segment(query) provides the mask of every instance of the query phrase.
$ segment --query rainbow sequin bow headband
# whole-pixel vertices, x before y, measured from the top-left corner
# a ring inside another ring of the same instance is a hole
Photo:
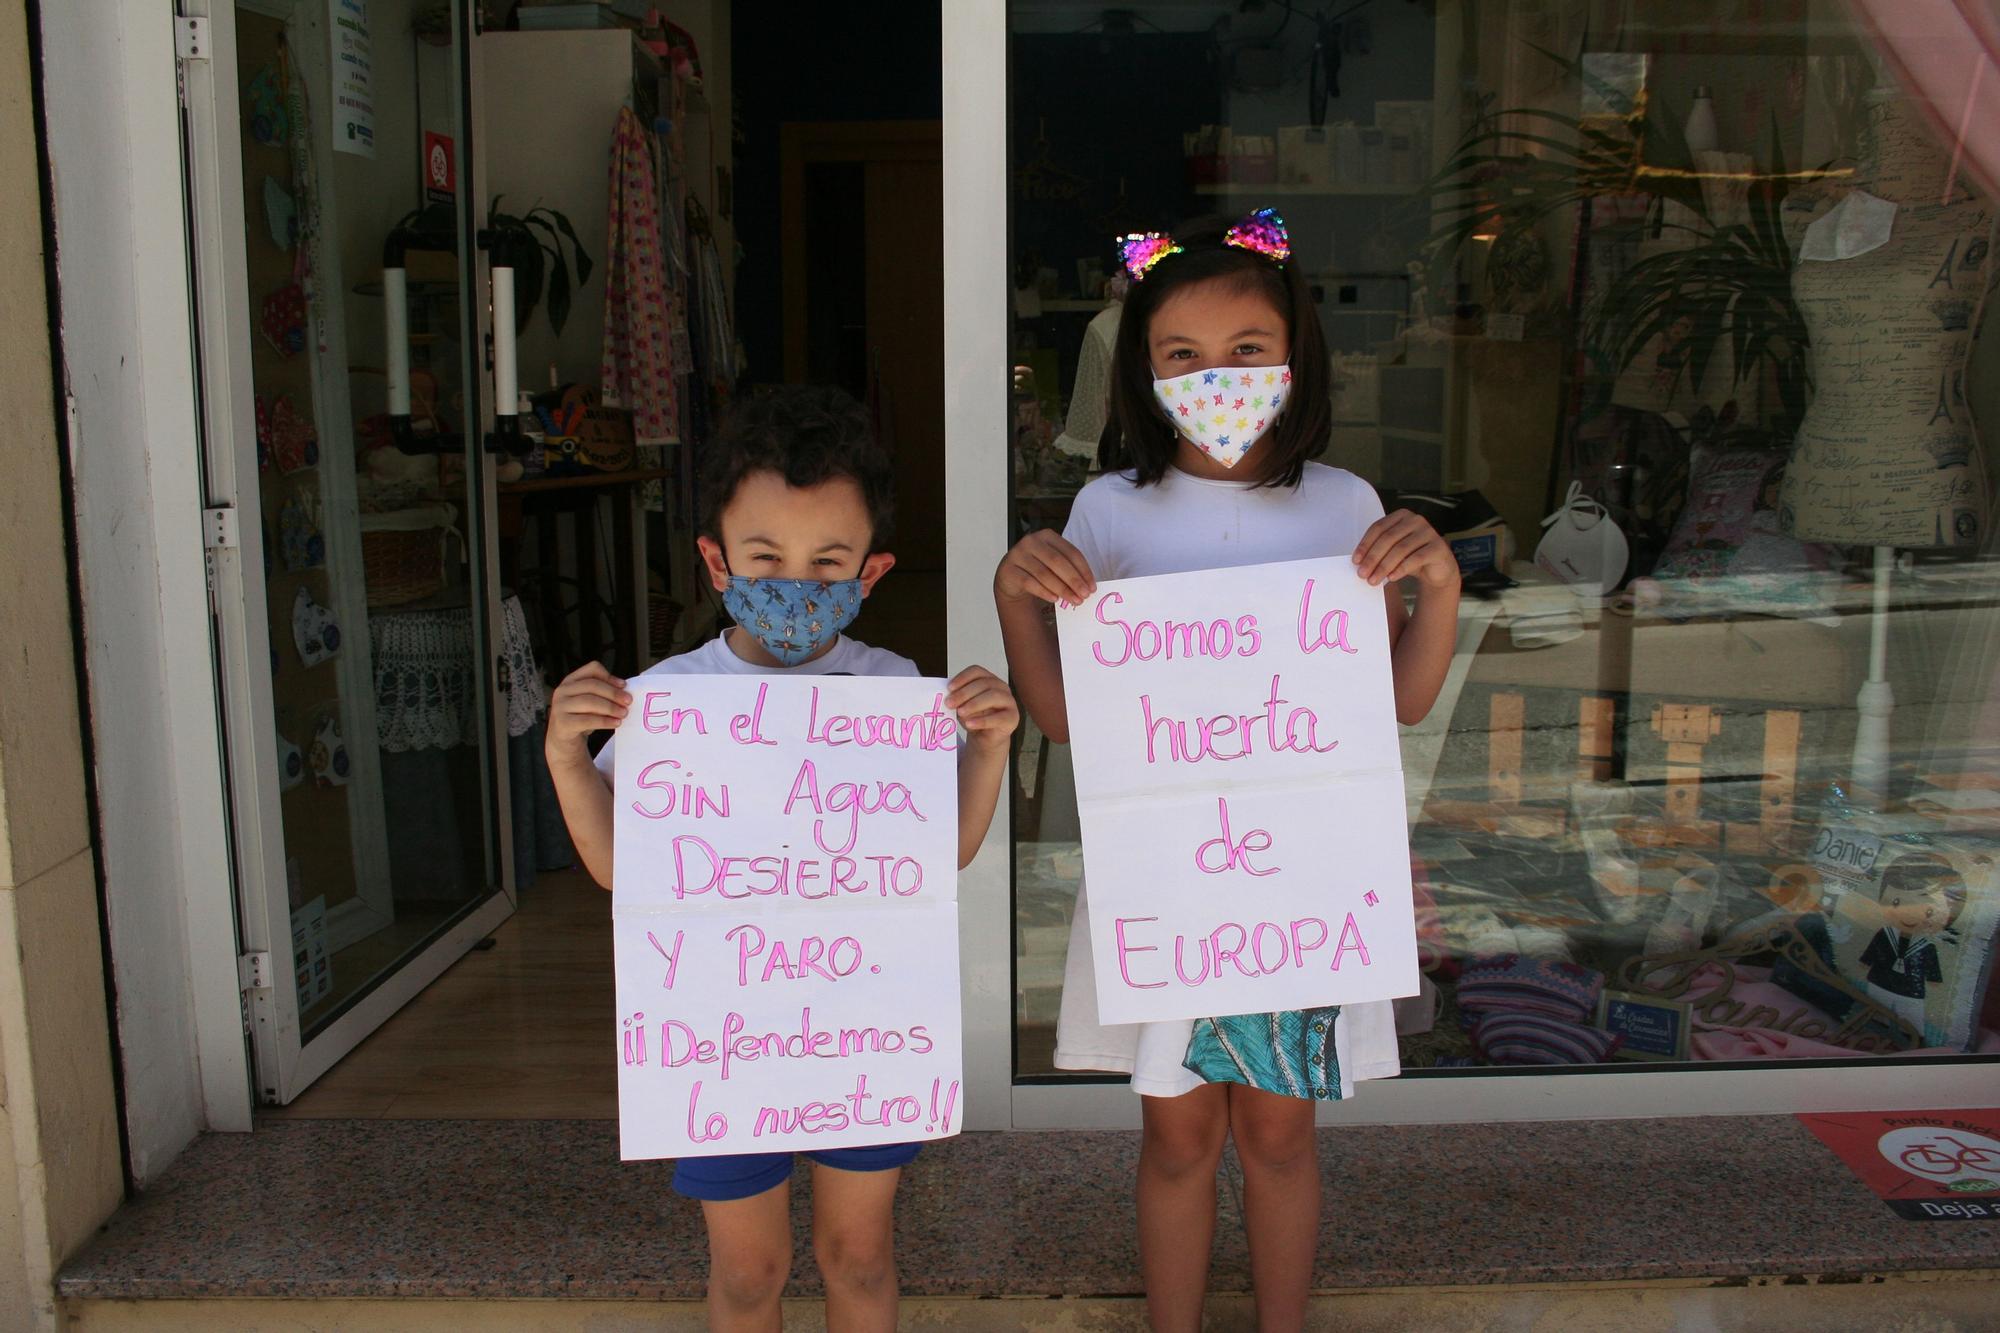
[[[1246,216],[1225,233],[1223,244],[1262,255],[1282,265],[1291,253],[1285,224],[1274,208],[1264,207]],[[1147,232],[1124,235],[1116,241],[1121,261],[1133,280],[1143,279],[1158,262],[1169,255],[1182,252],[1182,247],[1164,232]]]

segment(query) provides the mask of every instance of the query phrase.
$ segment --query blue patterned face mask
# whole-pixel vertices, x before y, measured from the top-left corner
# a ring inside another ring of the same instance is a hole
[[[728,588],[722,594],[724,609],[774,657],[787,666],[796,666],[811,657],[834,639],[857,616],[863,596],[860,578],[826,582],[802,579],[757,578],[731,575]]]

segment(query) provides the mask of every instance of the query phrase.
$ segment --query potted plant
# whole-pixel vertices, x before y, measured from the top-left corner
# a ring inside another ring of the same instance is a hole
[[[549,323],[559,335],[570,311],[572,289],[586,284],[594,264],[581,244],[568,217],[557,210],[539,206],[520,216],[500,212],[501,196],[494,197],[481,239],[494,265],[513,268],[515,275],[516,333],[523,332],[546,290]],[[429,253],[456,254],[458,218],[453,204],[440,201],[408,213],[392,227],[384,254]]]
[[[1525,234],[1558,212],[1599,199],[1651,196],[1643,214],[1606,230],[1635,235],[1687,232],[1687,244],[1641,258],[1621,273],[1582,317],[1583,343],[1617,375],[1665,333],[1683,352],[1677,373],[1697,385],[1727,338],[1733,347],[1731,372],[1738,384],[1769,370],[1780,398],[1777,419],[1768,424],[1785,439],[1803,416],[1809,387],[1806,328],[1791,295],[1791,253],[1780,225],[1781,210],[1792,188],[1827,171],[1787,171],[1774,122],[1769,165],[1748,182],[1748,221],[1715,225],[1700,185],[1700,174],[1677,118],[1644,92],[1630,97],[1573,61],[1536,46],[1537,52],[1561,65],[1613,113],[1591,120],[1534,107],[1482,114],[1421,198],[1438,224],[1427,246],[1434,262],[1451,263],[1474,236]]]
[[[594,266],[567,216],[556,210],[539,205],[520,216],[500,212],[502,196],[495,196],[489,209],[485,240],[493,264],[513,267],[515,278],[516,333],[525,331],[534,310],[546,291],[548,320],[553,331],[560,335],[570,310],[572,289],[586,284]]]

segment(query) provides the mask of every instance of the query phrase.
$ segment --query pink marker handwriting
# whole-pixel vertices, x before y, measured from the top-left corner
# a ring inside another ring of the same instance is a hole
[[[853,746],[862,748],[881,747],[907,750],[913,748],[925,751],[956,749],[957,722],[954,713],[944,705],[942,694],[934,695],[932,706],[924,712],[900,716],[831,714],[821,718],[819,689],[816,685],[810,692],[806,742],[832,747]]]
[[[1276,975],[1288,967],[1297,970],[1306,967],[1314,954],[1327,947],[1331,932],[1326,920],[1310,916],[1285,923],[1262,921],[1247,925],[1231,921],[1221,923],[1207,933],[1191,937],[1176,933],[1171,942],[1173,976],[1185,987],[1195,987],[1223,978],[1226,967],[1247,980]],[[1159,921],[1157,916],[1114,918],[1114,936],[1120,979],[1131,989],[1152,989],[1170,985],[1158,961],[1140,957],[1166,949],[1164,945],[1137,942],[1145,937],[1138,928]],[[1364,968],[1372,962],[1356,918],[1349,913],[1332,948],[1328,970],[1338,972],[1351,953]]]
[[[730,733],[733,740],[740,745],[761,745],[774,746],[779,743],[762,735],[763,712],[768,698],[768,682],[759,682],[754,703],[748,711],[736,714],[731,722]]]
[[[913,1125],[925,1119],[926,1109],[923,1099],[905,1094],[883,1098],[869,1092],[867,1074],[857,1075],[854,1088],[837,1101],[815,1101],[787,1107],[765,1106],[759,1110],[752,1135],[804,1133],[809,1134],[845,1130],[854,1126],[888,1126]],[[956,1103],[957,1082],[949,1085],[948,1099],[940,1109],[941,1080],[934,1080],[930,1105],[930,1124],[943,1124],[948,1134],[950,1109]]]
[[[677,930],[674,934],[673,944],[670,950],[662,944],[656,935],[650,931],[646,932],[646,937],[650,945],[665,959],[667,966],[663,981],[663,988],[672,990],[677,974],[677,969],[685,932]]]
[[[1302,652],[1310,654],[1326,647],[1334,647],[1347,654],[1356,654],[1359,650],[1349,644],[1348,638],[1349,616],[1345,610],[1337,609],[1326,612],[1320,619],[1312,638],[1308,638],[1311,613],[1311,604],[1315,580],[1306,579],[1301,594],[1298,622],[1298,643]]]
[[[1221,618],[1210,621],[1140,620],[1134,623],[1110,614],[1111,609],[1124,603],[1122,594],[1112,590],[1099,599],[1093,613],[1100,624],[1119,631],[1115,657],[1107,655],[1104,640],[1093,643],[1091,652],[1098,664],[1114,668],[1133,660],[1148,661],[1163,657],[1167,660],[1203,658],[1253,657],[1263,646],[1255,615],[1239,616],[1234,622]]]
[[[709,894],[730,901],[758,898],[791,897],[814,901],[861,896],[911,898],[924,887],[923,863],[909,856],[885,855],[858,857],[837,854],[827,859],[802,858],[780,855],[725,855],[699,835],[681,834],[673,838],[674,897],[678,900]]]
[[[1227,798],[1217,798],[1221,835],[1201,844],[1195,854],[1196,865],[1205,874],[1216,875],[1240,868],[1253,877],[1267,876],[1278,872],[1280,868],[1274,865],[1261,867],[1250,861],[1251,854],[1269,851],[1273,845],[1272,835],[1264,829],[1253,829],[1239,840],[1233,836]]]
[[[678,813],[686,818],[699,819],[711,815],[722,818],[730,817],[730,799],[727,784],[721,784],[716,792],[687,780],[681,765],[673,759],[662,759],[646,765],[635,782],[641,791],[654,794],[651,807],[643,800],[635,800],[631,808],[645,818],[657,820],[669,818]]]
[[[687,1118],[687,1136],[692,1143],[700,1143],[721,1139],[729,1133],[729,1120],[721,1112],[709,1113],[704,1120],[700,1120],[698,1109],[702,1086],[701,1080],[694,1080],[690,1091]]]
[[[929,1055],[936,1045],[926,1025],[916,1023],[903,1029],[873,1027],[823,1027],[814,1020],[810,1007],[803,1007],[796,1030],[755,1032],[748,1030],[746,1017],[735,1011],[726,1012],[720,1037],[704,1037],[684,1019],[665,1019],[658,1024],[659,1067],[666,1070],[691,1066],[717,1066],[721,1080],[731,1079],[738,1064],[767,1060],[834,1060],[860,1056]]]
[[[784,940],[771,941],[762,929],[752,924],[743,924],[726,931],[725,938],[737,942],[739,986],[748,986],[751,981],[753,961],[761,957],[764,961],[759,980],[768,983],[781,974],[786,980],[794,981],[816,975],[828,981],[837,981],[855,973],[863,964],[863,948],[855,938],[843,935],[827,941],[816,935],[805,936],[788,949]]]
[[[648,690],[643,698],[641,710],[641,726],[650,734],[680,734],[684,727],[691,725],[695,735],[707,735],[707,727],[701,710],[670,705],[671,691]]]
[[[1337,738],[1321,743],[1316,732],[1321,720],[1313,709],[1305,706],[1285,707],[1290,701],[1281,695],[1281,677],[1274,674],[1261,713],[1227,713],[1183,719],[1153,713],[1151,696],[1143,693],[1139,698],[1146,735],[1146,757],[1149,765],[1160,762],[1164,737],[1164,757],[1174,763],[1197,763],[1209,759],[1226,762],[1247,757],[1256,751],[1260,737],[1268,753],[1300,752],[1327,753],[1339,745]]]
[[[904,784],[893,782],[856,783],[844,782],[833,784],[822,797],[817,771],[812,760],[805,760],[801,764],[782,810],[790,816],[795,805],[804,800],[821,818],[814,821],[814,839],[822,851],[835,854],[852,853],[858,840],[862,816],[911,814],[920,822],[929,822]],[[824,815],[829,811],[846,817],[844,837],[838,835],[838,846],[830,840]]]

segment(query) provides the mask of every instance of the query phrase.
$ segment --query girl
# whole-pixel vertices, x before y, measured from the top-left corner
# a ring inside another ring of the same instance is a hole
[[[1331,416],[1329,359],[1306,284],[1292,264],[1282,221],[1268,208],[1233,226],[1205,218],[1168,237],[1154,232],[1120,241],[1132,285],[1114,351],[1110,419],[1099,447],[1103,475],[1080,491],[1064,534],[1038,530],[1019,540],[998,566],[995,591],[1012,678],[1022,704],[1049,738],[1066,741],[1068,724],[1056,633],[1047,604],[1080,602],[1095,591],[1096,581],[1352,553],[1360,575],[1386,592],[1398,721],[1421,721],[1437,696],[1453,652],[1459,584],[1456,562],[1435,528],[1407,510],[1386,517],[1372,488],[1353,474],[1311,461],[1328,444]],[[1141,1257],[1151,1323],[1157,1331],[1199,1328],[1214,1226],[1216,1172],[1225,1136],[1233,1134],[1244,1174],[1246,1221],[1260,1328],[1297,1329],[1303,1322],[1321,1205],[1312,1102],[1235,1083],[1205,1082],[1189,1066],[1210,1067],[1189,1051],[1192,1021],[1109,1026],[1098,1023],[1086,891],[1080,891],[1071,933],[1055,1059],[1060,1068],[1126,1071],[1143,1099],[1143,1132],[1137,1190]],[[1387,1001],[1310,1012],[1304,1021],[1333,1021],[1342,1096],[1355,1080],[1399,1072],[1391,1007]],[[1239,415],[1233,394],[1223,423],[1182,409],[1197,391],[1246,372],[1264,411]],[[1408,613],[1397,583],[1413,578],[1421,593]]]

